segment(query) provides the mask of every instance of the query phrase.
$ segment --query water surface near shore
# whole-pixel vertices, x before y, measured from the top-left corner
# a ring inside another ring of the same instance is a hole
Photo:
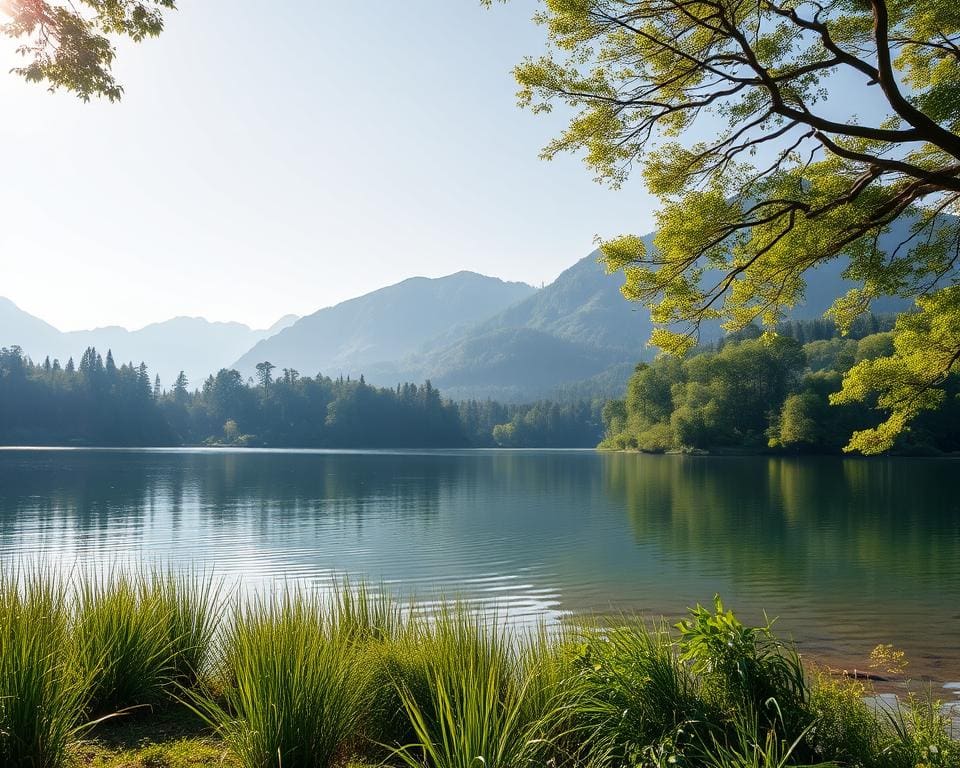
[[[328,586],[345,573],[424,600],[455,595],[520,621],[624,611],[678,616],[686,605],[710,601],[716,592],[744,617],[779,616],[779,631],[798,640],[802,650],[839,666],[861,666],[874,645],[888,641],[908,651],[911,676],[960,681],[960,497],[956,492],[960,460],[659,456],[571,451],[419,451],[34,450],[0,449],[0,561],[68,566],[163,562],[177,568],[204,568],[250,587],[289,579]]]

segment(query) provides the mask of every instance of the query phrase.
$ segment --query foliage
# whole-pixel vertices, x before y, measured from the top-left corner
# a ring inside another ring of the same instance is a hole
[[[786,647],[776,638],[769,623],[759,627],[746,626],[716,597],[712,611],[699,605],[690,611],[690,617],[678,625],[680,633],[680,660],[690,664],[692,672],[700,676],[708,693],[717,699],[723,708],[754,717],[765,730],[775,734],[777,740],[791,742],[800,736],[806,726],[808,689],[803,668],[795,651]]]
[[[71,358],[63,367],[58,360],[35,364],[17,347],[0,349],[0,439],[8,444],[61,444],[81,441],[110,445],[169,445],[173,436],[153,398],[150,379],[145,365],[124,364],[118,367],[109,351],[105,360],[95,349],[87,348],[76,367]]]
[[[86,102],[95,95],[115,102],[121,98],[124,89],[113,77],[112,68],[116,53],[114,42],[123,37],[138,41],[161,34],[164,24],[164,12],[175,8],[175,0],[85,0],[81,3],[50,2],[46,0],[11,0],[0,5],[0,12],[8,16],[8,20],[0,25],[0,33],[19,42],[18,51],[28,62],[12,71],[30,82],[46,82],[51,91],[64,88],[75,93]]]
[[[440,604],[432,614],[411,611],[380,591],[345,583],[327,600],[300,587],[235,602],[219,639],[191,682],[182,677],[178,695],[193,704],[192,716],[168,703],[102,721],[93,732],[81,728],[88,695],[118,689],[117,669],[133,675],[140,667],[111,659],[89,671],[88,616],[100,616],[103,627],[118,627],[120,606],[133,615],[162,615],[154,596],[171,594],[169,575],[156,571],[147,574],[81,575],[71,593],[52,572],[24,578],[6,571],[0,597],[0,757],[4,766],[63,768],[69,756],[85,765],[158,765],[326,766],[356,759],[414,766],[523,765],[764,768],[809,765],[857,765],[866,768],[952,768],[960,758],[960,742],[952,740],[949,722],[932,696],[914,696],[889,709],[877,704],[865,682],[804,671],[793,649],[779,642],[768,621],[756,627],[743,623],[718,600],[712,609],[697,606],[676,629],[627,617],[619,623],[525,633],[459,604]],[[178,606],[190,595],[192,626],[215,627],[223,605],[201,596],[219,594],[219,585],[191,577],[176,590]],[[136,660],[146,656],[119,642],[105,646]],[[216,741],[196,727],[198,713],[215,729]],[[143,699],[139,696],[113,699],[118,707]],[[82,729],[92,740],[75,742]],[[169,618],[156,624],[169,631]]]
[[[224,369],[205,380],[200,390],[192,393],[182,372],[169,393],[151,384],[145,363],[116,365],[109,351],[105,359],[93,348],[86,350],[78,367],[55,360],[35,364],[17,347],[0,349],[0,442],[7,444],[71,444],[159,446],[181,443],[307,447],[489,447],[503,443],[518,447],[584,447],[596,445],[602,433],[598,402],[555,403],[544,401],[529,405],[504,405],[488,400],[451,403],[429,381],[421,385],[403,384],[393,388],[372,387],[362,378],[303,377],[295,370],[285,369],[282,376],[272,377],[270,363],[263,363],[261,381],[245,383],[238,371]],[[509,438],[494,439],[494,429],[499,425],[512,425]]]
[[[890,414],[879,426],[855,432],[846,449],[867,453],[878,453],[889,449],[895,441],[922,412],[933,410],[942,404],[946,396],[945,385],[960,358],[960,286],[955,286],[918,299],[919,312],[899,317],[893,335],[893,353],[861,360],[845,374],[842,390],[831,397],[831,402],[839,404],[862,402],[876,393],[878,407]]]
[[[563,404],[545,401],[540,401],[528,407],[509,407],[513,414],[509,421],[494,426],[492,432],[493,443],[499,447],[566,447],[593,446],[602,432],[598,403],[580,402]]]
[[[589,750],[603,756],[603,762],[615,765],[673,764],[694,739],[697,731],[708,724],[718,712],[701,698],[699,683],[679,657],[678,649],[667,627],[658,625],[650,628],[633,618],[610,630],[599,630],[587,636],[579,651],[575,666],[581,672],[583,689],[576,708],[587,732],[593,734]]]
[[[577,151],[600,180],[619,186],[638,165],[649,189],[662,200],[653,250],[634,234],[611,239],[600,247],[608,269],[625,273],[624,296],[648,304],[658,325],[651,342],[673,353],[688,352],[703,321],[719,320],[732,332],[757,321],[771,329],[803,298],[809,271],[839,257],[844,260],[843,274],[855,286],[829,310],[841,329],[846,329],[881,296],[920,297],[918,319],[902,318],[901,342],[886,365],[895,382],[885,386],[877,366],[865,366],[846,381],[844,401],[862,401],[876,387],[892,416],[877,430],[853,438],[851,448],[879,450],[937,396],[933,392],[958,363],[956,280],[960,153],[960,23],[952,6],[939,0],[799,2],[728,0],[547,0],[535,20],[547,30],[548,54],[526,60],[516,68],[521,104],[546,113],[559,103],[575,111],[565,130],[544,149],[544,157]]]
[[[727,447],[761,449],[765,446],[796,451],[837,452],[844,448],[850,435],[870,424],[875,411],[867,403],[839,401],[843,378],[857,368],[884,361],[893,337],[886,331],[855,339],[843,338],[817,339],[800,346],[794,338],[784,335],[770,341],[741,334],[739,340],[728,340],[683,359],[663,356],[650,365],[640,364],[628,384],[626,398],[605,407],[607,433],[601,447],[657,451]],[[907,452],[960,450],[960,403],[955,395],[959,379],[955,374],[941,386],[948,394],[934,411],[916,418],[910,427],[884,448]],[[791,329],[803,336],[802,324]]]

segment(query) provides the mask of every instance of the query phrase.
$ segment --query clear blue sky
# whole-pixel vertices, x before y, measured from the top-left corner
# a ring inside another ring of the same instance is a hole
[[[112,324],[134,328],[179,314],[266,326],[285,313],[303,314],[414,275],[438,276],[464,269],[535,284],[550,280],[592,249],[594,236],[650,230],[654,203],[637,180],[616,193],[596,184],[578,158],[541,162],[538,150],[561,125],[562,113],[545,120],[516,108],[511,68],[523,55],[543,49],[543,31],[529,21],[535,3],[521,0],[485,11],[476,0],[375,0],[369,3],[227,0],[182,0],[161,38],[122,47],[116,69],[127,91],[122,104],[83,103],[64,91],[54,95],[3,73],[17,62],[10,44],[0,47],[0,142],[4,164],[0,192],[0,294],[65,330]]]

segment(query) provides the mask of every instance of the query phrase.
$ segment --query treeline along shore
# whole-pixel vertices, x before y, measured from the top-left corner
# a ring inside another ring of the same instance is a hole
[[[842,405],[831,400],[841,389],[844,376],[858,362],[892,354],[893,349],[892,316],[866,316],[841,338],[833,322],[821,320],[781,323],[774,338],[764,340],[755,325],[684,358],[666,356],[638,365],[628,383],[624,399],[608,401],[603,410],[606,433],[601,447],[616,450],[638,450],[652,452],[695,450],[839,454],[856,431],[875,426],[885,415],[875,400]],[[891,452],[903,454],[933,454],[960,451],[960,375],[952,372],[942,384],[945,393],[938,407],[921,413],[897,439]]]
[[[140,446],[211,445],[320,448],[583,447],[654,452],[722,451],[841,454],[853,434],[877,424],[886,414],[873,402],[833,403],[847,372],[858,363],[891,354],[893,317],[870,315],[841,337],[832,322],[821,320],[783,323],[772,338],[763,338],[754,326],[683,357],[663,356],[638,365],[626,384],[624,399],[607,400],[585,385],[573,388],[578,397],[511,405],[490,400],[449,401],[430,382],[381,387],[350,377],[307,376],[263,361],[246,381],[237,370],[222,369],[195,388],[182,373],[166,388],[144,363],[117,365],[112,355],[89,347],[79,360],[33,362],[17,347],[0,349],[0,444]],[[923,411],[897,439],[890,452],[901,454],[936,454],[960,452],[960,375],[953,373],[941,384],[945,394],[937,407]]]
[[[696,606],[676,628],[624,616],[615,623],[526,632],[444,602],[428,617],[366,588],[345,583],[331,597],[293,586],[239,603],[208,578],[164,572],[115,572],[62,579],[55,573],[5,569],[0,574],[0,763],[6,768],[67,768],[78,765],[211,766],[247,768],[328,768],[350,764],[421,768],[515,768],[526,765],[583,766],[702,766],[706,768],[782,768],[786,766],[862,766],[866,768],[949,768],[960,764],[960,742],[951,740],[949,719],[931,695],[915,696],[888,710],[871,705],[869,682],[837,677],[803,663],[794,649],[779,640],[768,626],[746,626],[717,599],[713,607]],[[139,723],[143,754],[111,763],[105,735],[126,722]],[[195,722],[193,740],[169,736],[170,712]],[[902,662],[894,648],[882,645],[874,656],[891,665]]]
[[[182,373],[167,390],[155,376],[152,380],[146,363],[117,365],[109,351],[104,355],[89,347],[76,365],[73,359],[34,362],[15,347],[0,349],[0,443],[7,445],[67,445],[144,446],[208,445],[346,448],[416,447],[594,447],[602,436],[599,401],[539,402],[525,405],[503,404],[491,400],[454,402],[444,399],[431,382],[398,384],[395,388],[376,387],[350,377],[304,376],[289,368],[276,375],[270,363],[259,364],[257,378],[245,381],[237,370],[222,369],[195,389]]]

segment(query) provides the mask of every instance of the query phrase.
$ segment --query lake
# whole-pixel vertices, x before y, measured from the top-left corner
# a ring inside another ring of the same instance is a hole
[[[0,449],[0,561],[95,566],[145,561],[212,570],[227,580],[258,588],[277,580],[301,580],[327,587],[347,573],[428,602],[440,594],[458,597],[520,621],[632,610],[678,617],[687,606],[719,595],[741,615],[756,621],[765,610],[804,651],[836,665],[865,668],[870,648],[887,641],[907,650],[912,676],[960,681],[960,462],[953,460],[659,456],[571,451],[426,451],[32,450]]]

